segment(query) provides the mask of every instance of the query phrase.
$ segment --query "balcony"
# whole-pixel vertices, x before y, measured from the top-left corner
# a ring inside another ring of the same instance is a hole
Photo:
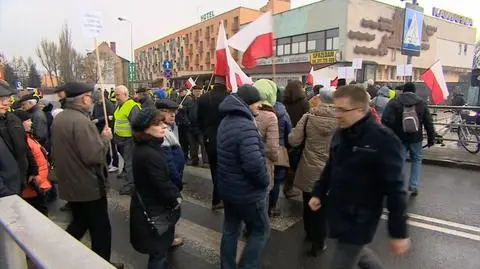
[[[193,48],[189,48],[188,50],[188,54],[191,55],[193,55]]]
[[[210,55],[207,55],[207,59],[206,57],[205,62],[208,66],[211,62],[210,57]]]
[[[199,36],[197,35],[195,35],[194,40],[194,42],[198,43],[199,41]]]
[[[185,66],[186,67],[188,68],[190,66],[190,62],[187,60],[187,62],[186,60],[184,64]]]
[[[199,65],[200,61],[199,58],[196,58],[194,63],[196,64],[194,65]]]
[[[240,25],[238,23],[234,23],[231,27],[231,31],[234,33],[237,33],[240,29]]]
[[[208,40],[209,40],[211,35],[210,36],[210,32],[208,28],[207,29],[205,32],[205,39]]]
[[[199,53],[203,53],[204,51],[204,50],[203,46],[199,46],[197,49],[198,54]]]
[[[211,41],[209,47],[210,49],[211,50],[216,50],[216,42],[214,41],[212,43]]]

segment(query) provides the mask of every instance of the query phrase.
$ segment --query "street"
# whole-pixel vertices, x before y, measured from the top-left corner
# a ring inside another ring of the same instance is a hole
[[[477,269],[480,262],[478,251],[480,244],[480,185],[478,172],[424,165],[420,194],[416,199],[409,201],[411,249],[404,257],[394,257],[389,251],[385,221],[381,221],[374,241],[371,245],[385,264],[385,268],[432,269],[454,268]],[[177,225],[177,233],[184,237],[186,243],[171,254],[172,268],[182,269],[193,268],[199,269],[216,268],[218,264],[223,217],[223,213],[210,211],[211,186],[209,169],[186,167],[184,178],[185,184],[183,194],[185,200],[182,210],[182,218]],[[263,268],[326,268],[332,252],[333,242],[329,241],[327,252],[316,258],[306,256],[308,246],[304,241],[301,204],[299,200],[288,200],[281,198],[282,217],[272,219],[272,230],[271,237],[264,256]],[[137,253],[129,244],[129,210],[130,198],[126,196],[118,196],[118,190],[121,183],[113,173],[110,177],[112,188],[109,193],[110,218],[112,229],[112,261],[125,263],[126,268],[146,268],[147,256]],[[58,201],[51,210],[51,219],[64,228],[68,224],[69,214],[58,211],[64,201]],[[240,241],[239,254],[244,245],[244,241]],[[89,240],[85,237],[84,242],[89,244]]]

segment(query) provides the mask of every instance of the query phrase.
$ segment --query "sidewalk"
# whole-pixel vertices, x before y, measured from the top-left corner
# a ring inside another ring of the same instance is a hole
[[[480,170],[480,153],[472,154],[461,148],[456,149],[449,147],[434,146],[430,148],[424,149],[424,157],[423,162],[424,164],[437,165],[441,166],[463,168],[461,169]]]

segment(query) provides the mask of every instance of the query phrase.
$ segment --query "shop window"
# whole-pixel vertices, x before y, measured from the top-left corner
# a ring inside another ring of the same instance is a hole
[[[282,38],[277,40],[277,55],[280,56],[285,55],[289,55],[291,52],[291,38],[289,37],[287,38]]]
[[[321,32],[317,32],[308,34],[308,50],[309,52],[314,51],[324,51],[325,49],[325,32],[323,31]]]
[[[293,54],[306,53],[306,47],[307,35],[298,35],[300,36],[296,36],[292,37],[291,53]]]

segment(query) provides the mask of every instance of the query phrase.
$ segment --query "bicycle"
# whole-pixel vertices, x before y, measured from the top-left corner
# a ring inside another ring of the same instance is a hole
[[[466,126],[467,122],[462,116],[461,110],[448,110],[444,112],[453,113],[451,119],[450,117],[450,122],[440,129],[440,131],[436,131],[436,144],[440,144],[444,147],[443,138],[448,133],[452,133],[456,132],[458,137],[458,142],[464,149],[470,153],[475,154],[480,151],[480,139],[476,127]],[[436,117],[436,112],[432,114]]]

